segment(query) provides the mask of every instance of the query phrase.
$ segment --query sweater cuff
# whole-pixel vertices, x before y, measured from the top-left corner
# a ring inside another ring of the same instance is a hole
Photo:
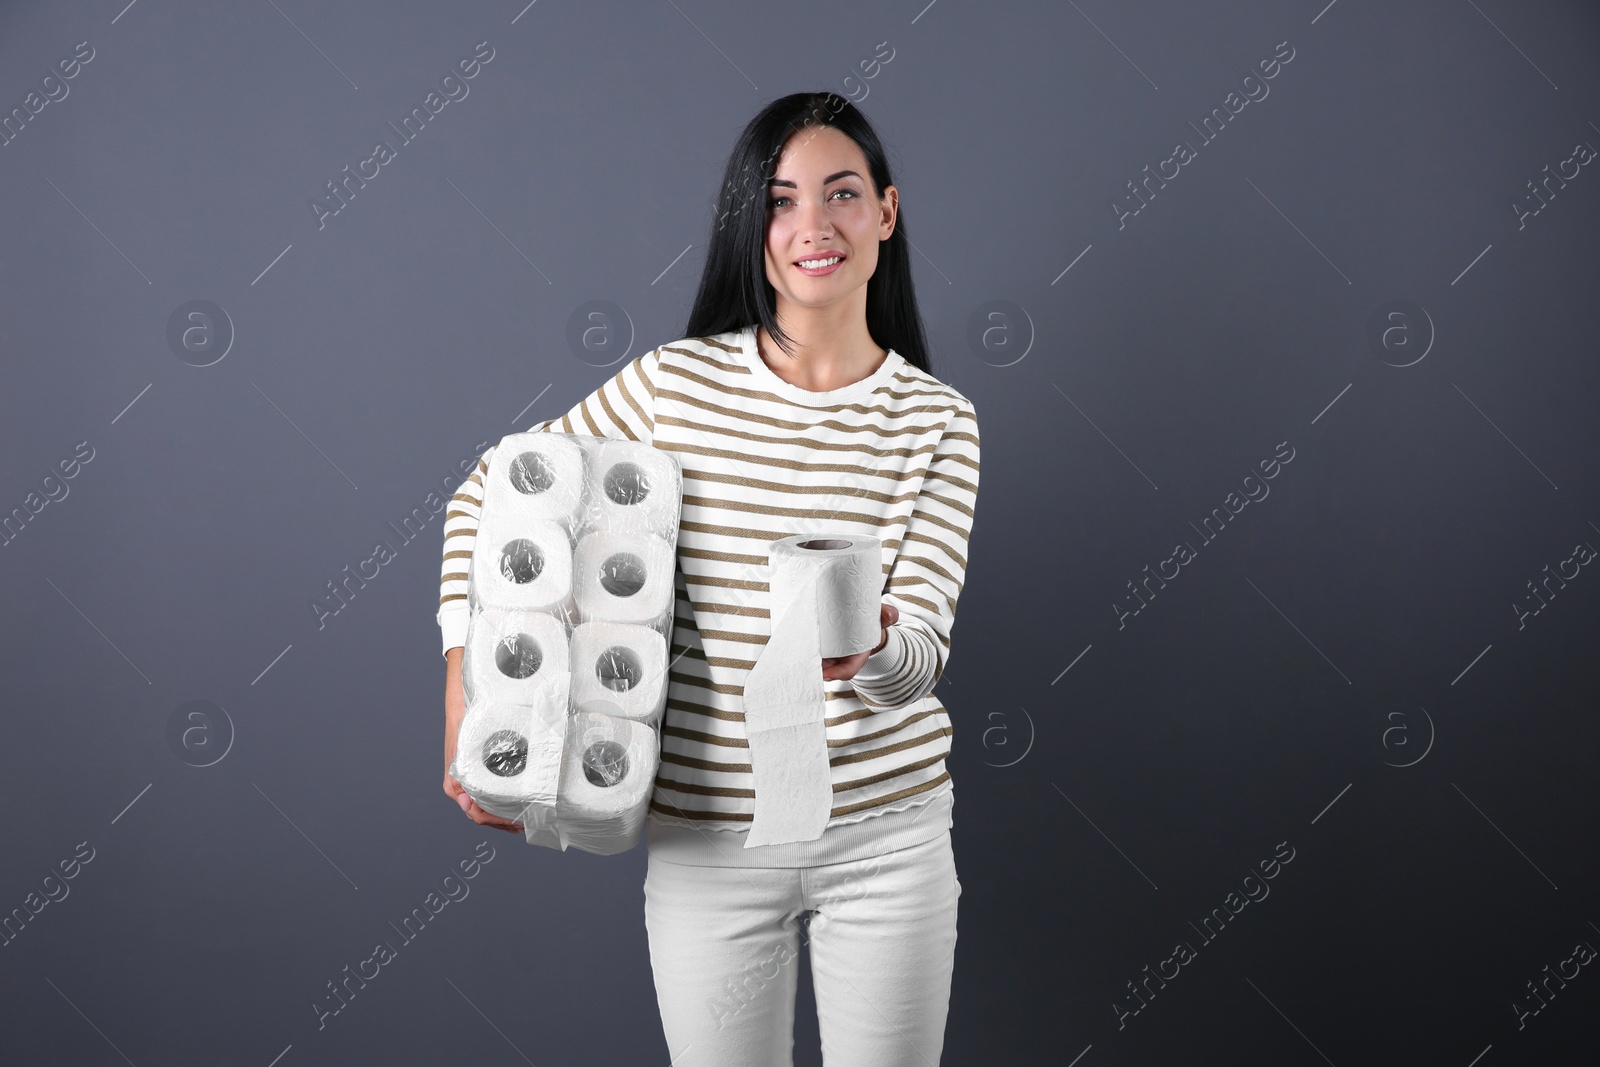
[[[854,681],[870,683],[880,681],[897,673],[900,669],[906,657],[905,640],[899,625],[895,624],[887,627],[887,639],[883,648],[869,657],[863,666],[853,677]]]
[[[470,611],[466,601],[454,601],[440,607],[436,617],[441,629],[442,643],[442,655],[454,648],[464,646],[467,632]]]

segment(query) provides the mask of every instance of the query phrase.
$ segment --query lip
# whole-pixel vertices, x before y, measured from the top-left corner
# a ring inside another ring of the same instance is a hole
[[[808,269],[800,266],[800,261],[796,261],[794,265],[801,273],[813,277],[821,277],[832,273],[842,267],[847,258],[844,254],[836,251],[825,251],[802,257],[807,260],[812,259],[830,258],[835,256],[839,257],[839,261],[830,266],[815,270]]]

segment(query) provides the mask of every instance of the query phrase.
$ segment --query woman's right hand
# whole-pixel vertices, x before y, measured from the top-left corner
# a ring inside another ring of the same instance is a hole
[[[494,815],[485,811],[465,792],[460,784],[450,773],[449,768],[454,759],[459,728],[465,713],[465,696],[462,675],[463,648],[457,647],[446,652],[447,670],[445,697],[446,724],[445,728],[443,789],[446,795],[452,798],[472,821],[478,824],[518,834],[524,833],[524,827],[520,824]]]

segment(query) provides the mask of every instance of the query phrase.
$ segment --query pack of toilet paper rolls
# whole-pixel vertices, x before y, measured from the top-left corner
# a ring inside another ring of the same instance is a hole
[[[511,434],[502,439],[488,462],[479,521],[468,568],[469,619],[462,666],[467,707],[451,772],[485,811],[522,823],[529,843],[608,855],[627,850],[640,841],[659,760],[659,727],[667,696],[677,537],[682,494],[682,473],[673,455],[641,442],[544,432]]]

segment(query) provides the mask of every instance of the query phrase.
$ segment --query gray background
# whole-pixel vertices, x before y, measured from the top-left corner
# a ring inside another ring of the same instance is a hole
[[[938,375],[975,401],[986,468],[951,666],[939,690],[954,719],[955,848],[964,891],[945,1063],[1565,1064],[1594,1062],[1600,979],[1589,966],[1519,1028],[1513,1003],[1582,941],[1600,946],[1595,700],[1600,581],[1586,566],[1535,616],[1529,586],[1600,535],[1596,495],[1595,240],[1600,190],[1588,165],[1520,226],[1514,203],[1581,141],[1600,146],[1594,6],[1559,2],[893,3],[217,3],[103,3],[7,3],[0,15],[0,108],[9,114],[85,39],[96,54],[1,152],[4,349],[0,510],[67,488],[0,548],[6,725],[0,911],[21,908],[83,841],[94,857],[0,952],[0,1061],[38,1063],[666,1063],[642,920],[643,848],[612,859],[540,849],[469,824],[440,792],[442,662],[435,622],[441,519],[407,545],[391,533],[479,444],[564,411],[637,353],[679,337],[703,258],[722,162],[742,124],[771,98],[805,88],[856,98],[890,145]],[[495,56],[414,141],[320,228],[309,203],[485,40]],[[495,859],[321,1030],[312,1004],[485,839]],[[1295,857],[1211,944],[1192,929],[1283,842]],[[1285,40],[1295,56],[1209,145],[1192,130]],[[1212,543],[1194,528],[1285,441],[1295,457]],[[1197,157],[1120,228],[1110,203],[1183,138]],[[399,555],[321,627],[310,603],[383,540]],[[1182,540],[1197,556],[1120,627],[1116,604]],[[1185,939],[1198,953],[1139,1014],[1127,985]],[[222,309],[188,347],[168,341],[171,318],[197,299]],[[609,302],[609,342],[591,350],[568,340],[596,301]],[[817,1064],[814,1010],[803,965],[796,1062]],[[94,454],[66,483],[44,479],[85,440]]]

